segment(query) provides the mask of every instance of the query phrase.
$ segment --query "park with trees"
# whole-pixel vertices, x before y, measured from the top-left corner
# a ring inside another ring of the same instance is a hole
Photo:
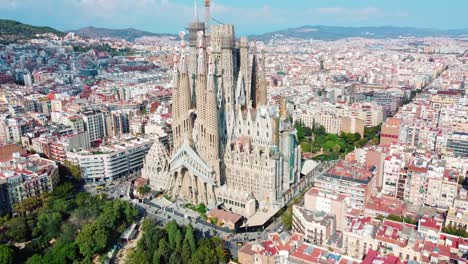
[[[190,225],[181,227],[174,221],[168,223],[164,228],[157,226],[154,221],[148,219],[142,222],[142,238],[137,242],[137,247],[130,252],[127,259],[127,264],[156,264],[163,263],[176,264],[183,263],[187,264],[192,263],[203,263],[210,264],[227,263],[227,259],[224,247],[224,241],[216,237],[206,238],[196,234],[196,230]]]
[[[1,230],[0,235],[0,263],[54,264],[77,263],[91,263],[100,256],[105,256],[109,250],[119,239],[121,233],[133,222],[137,220],[139,212],[133,205],[125,201],[109,199],[103,195],[93,196],[88,193],[79,191],[79,185],[75,182],[68,181],[59,185],[50,193],[44,194],[40,197],[33,197],[25,200],[15,206],[15,218],[8,214],[0,219]]]
[[[347,133],[343,132],[339,135],[327,133],[325,128],[322,126],[316,126],[311,128],[306,126],[301,122],[295,122],[295,127],[297,131],[297,137],[303,152],[317,154],[313,159],[322,161],[333,160],[344,158],[345,155],[357,148],[362,147],[369,143],[375,145],[379,144],[380,130],[381,126],[371,127],[366,127],[364,130],[364,138],[358,133]]]

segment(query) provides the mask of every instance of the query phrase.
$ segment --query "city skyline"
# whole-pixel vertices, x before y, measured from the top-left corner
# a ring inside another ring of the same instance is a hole
[[[446,1],[443,6],[433,3],[429,4],[420,0],[408,2],[399,1],[344,1],[340,0],[307,2],[303,0],[287,1],[257,1],[253,3],[243,0],[234,2],[225,0],[212,1],[212,17],[226,24],[236,23],[237,32],[241,35],[260,34],[288,28],[310,25],[349,26],[355,27],[364,26],[390,26],[447,29],[457,29],[468,28],[468,23],[462,19],[452,19],[456,17],[463,17],[463,10],[468,9],[468,2],[456,0]],[[29,0],[1,0],[0,17],[34,25],[49,26],[65,31],[91,26],[109,28],[135,28],[157,33],[176,33],[194,18],[194,2],[189,0],[74,0],[68,1],[46,0],[35,1]],[[198,1],[199,11],[199,17],[203,16],[203,1]]]
[[[164,263],[249,264],[273,263],[304,264],[369,264],[468,263],[468,30],[463,19],[467,4],[449,0],[437,5],[421,1],[347,0],[235,1],[183,0],[0,0],[0,13],[27,25],[0,18],[0,263],[111,263],[134,264]],[[386,23],[398,26],[435,26],[442,30],[410,27],[377,27]],[[49,27],[65,30],[91,25],[100,28],[61,32]],[[172,35],[141,32],[128,27]],[[312,24],[347,25],[319,27]],[[444,31],[449,26],[465,28]]]

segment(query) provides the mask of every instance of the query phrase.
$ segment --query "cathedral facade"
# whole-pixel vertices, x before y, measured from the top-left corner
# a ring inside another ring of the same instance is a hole
[[[278,210],[287,201],[284,195],[299,180],[301,160],[300,148],[297,143],[296,132],[284,110],[275,106],[269,106],[267,100],[267,84],[265,74],[265,53],[257,54],[255,41],[251,48],[246,37],[236,40],[233,25],[212,25],[208,31],[205,27],[208,23],[194,22],[189,25],[188,44],[185,40],[185,34],[181,32],[181,43],[174,56],[172,112],[173,149],[171,155],[159,144],[155,144],[146,159],[142,177],[148,177],[153,189],[163,190],[172,197],[196,204],[203,203],[210,208],[222,207],[249,218],[259,211]]]

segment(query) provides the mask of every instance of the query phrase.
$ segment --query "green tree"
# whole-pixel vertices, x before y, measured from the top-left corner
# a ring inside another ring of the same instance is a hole
[[[332,150],[335,154],[336,153],[340,152],[341,149],[339,144],[335,144],[334,146],[333,144]]]
[[[48,264],[44,262],[43,258],[40,254],[36,254],[34,255],[27,260],[26,264]]]
[[[199,241],[199,247],[195,253],[192,257],[192,263],[199,263],[214,264],[222,262],[223,261],[219,261],[217,257],[215,252],[216,246],[211,239],[203,238]]]
[[[190,223],[187,227],[185,235],[185,239],[188,243],[190,247],[191,254],[193,254],[195,252],[197,245],[196,247],[196,242],[194,232],[194,230],[191,224]]]
[[[329,150],[329,151],[333,149],[333,147],[337,144],[335,143],[337,142],[333,141],[330,140],[326,142],[323,146],[323,147],[325,150]]]
[[[453,235],[458,236],[465,238],[468,238],[468,232],[463,228],[458,228],[454,226],[446,225],[448,226],[446,226],[442,228],[442,232]]]
[[[224,241],[221,239],[217,237],[212,237],[211,240],[216,247],[215,248],[215,253],[219,264],[220,263],[225,263],[226,261],[226,254],[223,245],[224,245]]]
[[[91,194],[90,194],[86,192],[81,192],[77,194],[75,200],[75,204],[79,207],[85,206],[90,204],[92,199]]]
[[[162,259],[161,255],[159,251],[155,251],[157,252],[154,252],[152,260],[152,264],[159,264],[161,263],[161,259]]]
[[[312,129],[306,126],[303,126],[303,132],[305,137],[310,137],[314,134],[313,133]]]
[[[175,247],[177,254],[179,254],[182,247],[182,243],[183,241],[181,231],[178,229],[176,233],[175,240]]]
[[[23,242],[29,240],[30,236],[30,230],[25,217],[18,217],[11,219],[8,224],[8,228],[7,235],[10,239],[16,242]]]
[[[75,243],[73,242],[61,242],[59,241],[49,250],[46,253],[42,258],[44,263],[51,264],[62,264],[73,263],[77,258],[78,257],[77,252],[77,247]]]
[[[76,239],[76,242],[80,250],[80,253],[87,258],[92,258],[94,254],[101,252],[106,249],[108,240],[110,236],[109,232],[102,225],[96,224],[86,224],[83,229],[78,235]]]
[[[139,249],[145,253],[146,257],[149,262],[153,258],[154,252],[157,251],[158,245],[160,240],[168,238],[165,230],[158,227],[156,225],[152,220],[147,219],[143,222],[142,226],[142,230],[143,234],[137,245],[138,249]]]
[[[64,198],[59,198],[61,199],[52,199],[47,202],[46,208],[50,209],[52,211],[58,212],[64,215],[65,215],[71,212],[74,207],[74,205],[72,201]]]
[[[70,182],[66,182],[54,188],[53,193],[52,191],[52,196],[58,198],[70,198],[75,196],[76,188],[74,184]]]
[[[282,221],[283,225],[286,230],[290,230],[292,228],[293,218],[292,206],[289,206],[286,210],[282,215]]]
[[[182,262],[182,258],[181,256],[178,252],[174,251],[171,255],[169,259],[169,264],[179,264],[184,262]]]
[[[304,153],[311,152],[312,152],[312,144],[311,144],[307,142],[302,142],[300,143],[301,147],[301,148]]]
[[[296,126],[297,134],[298,141],[300,141],[300,142],[304,140],[305,136],[304,132],[302,128],[302,126]]]
[[[75,179],[80,180],[81,180],[82,175],[81,173],[81,169],[79,165],[76,165],[68,161],[66,161],[65,160],[64,165],[68,170],[68,171],[72,177],[73,176]]]
[[[4,264],[8,264],[13,263],[13,256],[14,252],[12,248],[9,246],[4,244],[0,244],[0,263]]]
[[[20,202],[15,204],[14,207],[14,211],[20,215],[25,215],[25,214],[33,211],[41,207],[43,202],[41,198],[42,197],[38,197],[34,196],[34,197],[27,198]]]
[[[128,264],[150,264],[150,263],[143,252],[140,250],[132,250],[128,255],[126,262]]]
[[[151,189],[148,185],[146,185],[138,187],[138,190],[137,190],[139,194],[144,195],[150,193]]]
[[[59,238],[63,241],[69,242],[70,241],[74,241],[77,230],[72,224],[68,223],[63,223],[60,228],[60,234]]]
[[[160,257],[161,261],[161,263],[164,263],[169,261],[169,258],[171,254],[171,249],[168,243],[165,239],[161,239],[159,242],[159,246],[157,251]],[[163,261],[164,260],[166,261]]]
[[[184,263],[189,263],[191,258],[192,253],[191,250],[190,245],[187,239],[184,239],[181,252],[182,259]]]
[[[60,226],[62,219],[62,217],[60,213],[54,212],[50,212],[44,211],[46,212],[40,213],[38,218],[37,221],[37,225],[36,227],[40,233],[42,233],[46,238],[50,239],[56,237],[60,232]]]
[[[177,233],[179,230],[177,223],[173,220],[166,225],[166,229],[168,234],[168,240],[170,249],[174,250],[176,246],[176,239]],[[162,254],[162,256],[166,256],[167,255]]]
[[[319,126],[315,128],[313,132],[315,136],[322,136],[326,135],[326,130],[323,126]]]

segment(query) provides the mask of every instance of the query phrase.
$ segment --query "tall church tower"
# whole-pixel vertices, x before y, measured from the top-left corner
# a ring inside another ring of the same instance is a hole
[[[194,1],[194,21],[186,28],[189,33],[189,46],[188,65],[188,69],[190,82],[191,94],[191,98],[194,108],[197,101],[196,98],[196,93],[195,89],[197,72],[197,56],[198,32],[205,32],[205,23],[199,21],[198,14],[198,10],[197,1]]]
[[[239,42],[240,58],[240,67],[239,76],[238,80],[237,80],[239,89],[243,89],[241,91],[237,91],[240,97],[241,95],[242,97],[242,93],[244,93],[243,97],[245,97],[245,101],[244,102],[240,102],[241,104],[248,105],[252,97],[251,96],[250,81],[249,66],[248,41],[247,37],[241,37]],[[239,85],[240,81],[241,85]]]
[[[257,100],[256,96],[257,92],[258,72],[258,66],[257,49],[256,42],[255,40],[252,49],[253,56],[252,57],[252,66],[250,78],[250,95],[249,100],[252,101],[252,106],[256,107],[256,100]]]
[[[185,47],[184,34],[180,34],[181,38],[180,53],[175,56],[173,100],[173,132],[174,150],[168,164],[167,179],[156,181],[167,185],[168,194],[195,203],[205,203],[210,209],[221,206],[247,217],[251,216],[258,210],[279,210],[287,200],[284,195],[296,182],[297,176],[300,172],[300,149],[296,144],[294,127],[287,123],[288,118],[280,121],[274,108],[267,105],[266,61],[264,52],[258,54],[255,41],[252,47],[253,55],[249,63],[249,44],[247,38],[243,37],[236,43],[233,25],[213,25],[208,28],[210,17],[209,11],[210,1],[205,0],[206,16],[204,23],[198,22],[196,10],[195,21],[188,26],[189,36],[188,48]],[[287,115],[283,107],[282,116]]]
[[[190,84],[190,75],[188,70],[187,53],[184,40],[185,33],[181,32],[180,35],[181,39],[181,52],[179,66],[178,70],[179,74],[176,91],[173,100],[173,108],[178,110],[173,120],[173,133],[174,149],[177,149],[182,143],[185,139],[191,141],[192,141],[193,124],[192,123],[190,110],[192,106],[192,94]]]
[[[203,156],[207,162],[210,166],[216,173],[216,181],[219,185],[221,183],[220,166],[220,157],[219,126],[217,102],[216,85],[216,78],[215,74],[216,70],[216,66],[213,62],[210,52],[208,52],[208,69],[207,88],[205,92],[206,104],[204,105],[206,109],[205,112],[205,120],[204,124],[205,128],[204,135],[204,145],[206,146],[206,150]]]
[[[258,78],[256,93],[256,99],[257,107],[260,106],[266,106],[267,104],[267,93],[266,72],[266,63],[265,52],[263,49],[262,54],[261,61],[259,67]]]

